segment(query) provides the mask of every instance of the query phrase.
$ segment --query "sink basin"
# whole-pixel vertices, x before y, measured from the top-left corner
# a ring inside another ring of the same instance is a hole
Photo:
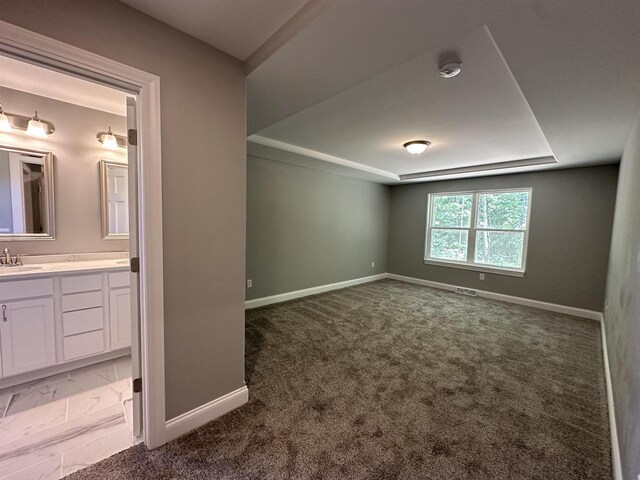
[[[4,267],[0,268],[0,272],[6,271],[7,272],[18,272],[33,271],[42,269],[42,267],[38,266],[16,266],[14,267]]]

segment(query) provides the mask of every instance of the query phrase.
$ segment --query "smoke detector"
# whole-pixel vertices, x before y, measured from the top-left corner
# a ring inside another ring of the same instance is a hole
[[[461,71],[462,63],[455,61],[449,62],[442,65],[439,70],[440,74],[443,78],[451,78],[457,76]]]

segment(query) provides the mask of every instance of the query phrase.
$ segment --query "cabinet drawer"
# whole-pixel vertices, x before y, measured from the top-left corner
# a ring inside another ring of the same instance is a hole
[[[51,278],[43,278],[41,279],[24,280],[14,281],[0,282],[0,301],[5,301],[15,299],[27,298],[43,296],[48,296],[53,294],[53,282]]]
[[[126,271],[124,272],[115,272],[109,273],[109,288],[126,287],[130,285],[130,272]]]
[[[67,295],[62,295],[62,311],[66,312],[97,307],[102,307],[102,294],[101,290],[96,292],[91,292]]]
[[[73,335],[104,328],[103,307],[64,313],[63,314],[63,332],[64,336]]]
[[[104,350],[104,335],[103,330],[99,330],[91,332],[77,335],[64,338],[64,360],[71,360],[77,358],[99,353]]]
[[[102,278],[101,274],[91,274],[93,275],[69,276],[63,276],[61,279],[61,289],[63,294],[102,290]]]

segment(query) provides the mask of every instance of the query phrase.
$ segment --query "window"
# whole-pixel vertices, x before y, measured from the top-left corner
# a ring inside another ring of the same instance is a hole
[[[425,256],[425,263],[451,266],[475,270],[523,276],[525,268],[531,198],[531,189],[513,189],[511,190],[500,190],[430,194],[428,200],[428,211]]]

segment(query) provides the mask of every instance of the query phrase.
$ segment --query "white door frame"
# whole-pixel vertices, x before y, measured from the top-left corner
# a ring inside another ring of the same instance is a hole
[[[8,23],[0,20],[0,52],[29,62],[100,82],[138,95],[137,121],[138,127],[138,211],[140,258],[140,296],[141,362],[143,397],[143,439],[148,448],[156,448],[166,442],[164,355],[163,253],[162,234],[162,220],[160,80],[157,76]]]

